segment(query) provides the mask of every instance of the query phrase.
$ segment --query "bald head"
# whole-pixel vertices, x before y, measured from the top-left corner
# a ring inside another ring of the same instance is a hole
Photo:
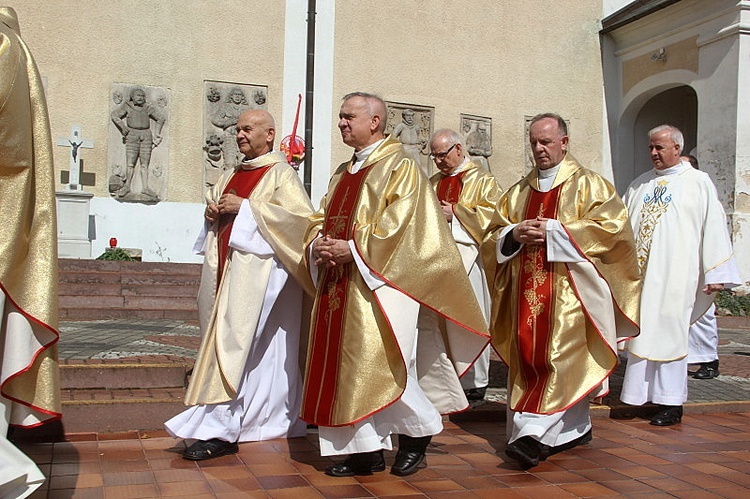
[[[275,137],[275,122],[271,114],[264,110],[254,109],[242,113],[239,117],[236,126],[236,138],[239,150],[244,154],[247,159],[253,159],[269,152],[273,150],[273,146]]]

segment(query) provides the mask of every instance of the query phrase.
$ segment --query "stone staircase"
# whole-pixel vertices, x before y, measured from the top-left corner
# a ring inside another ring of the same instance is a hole
[[[198,321],[196,299],[200,278],[201,264],[124,261],[111,261],[59,259],[59,304],[60,320],[90,320],[114,318],[143,319],[173,319]]]
[[[193,358],[164,354],[117,358],[84,358],[89,354],[68,356],[71,345],[88,351],[106,346],[120,351],[127,350],[119,341],[106,341],[107,334],[123,339],[127,329],[152,331],[142,338],[151,344],[151,350],[159,351],[158,338],[174,338],[174,323],[196,324],[198,319],[196,298],[200,281],[201,264],[59,259],[59,314],[61,323],[87,325],[68,335],[62,333],[60,345],[60,376],[63,419],[61,424],[39,427],[49,440],[68,438],[76,434],[163,430],[163,422],[182,411],[188,373],[194,362]],[[197,339],[192,346],[197,349]]]

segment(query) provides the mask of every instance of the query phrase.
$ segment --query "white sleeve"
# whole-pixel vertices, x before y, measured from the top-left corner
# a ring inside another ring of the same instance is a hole
[[[458,219],[454,216],[452,222],[449,223],[451,229],[452,235],[457,244],[472,245],[476,245],[476,242],[474,240],[465,229]]]
[[[356,248],[354,241],[350,240],[348,242],[355,263],[367,286],[373,291],[387,284],[386,282],[372,272],[361,257]]]
[[[209,228],[209,221],[204,219],[204,222],[201,231],[198,236],[194,244],[193,249],[193,253],[197,255],[205,255],[205,249],[206,240]]]
[[[573,263],[586,261],[586,259],[573,244],[570,240],[569,236],[559,221],[555,219],[549,219],[546,224],[546,246],[547,260],[551,262],[556,262]]]
[[[248,199],[243,199],[240,209],[234,221],[228,245],[234,249],[264,257],[274,256],[275,254],[272,248],[264,238],[258,229],[257,223],[254,217]]]
[[[724,284],[725,288],[732,288],[743,284],[734,257],[733,257],[707,272],[704,280],[706,284]]]

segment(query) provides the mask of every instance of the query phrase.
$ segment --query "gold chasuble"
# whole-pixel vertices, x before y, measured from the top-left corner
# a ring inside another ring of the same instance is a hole
[[[444,338],[454,371],[463,375],[488,342],[485,323],[457,250],[430,184],[398,141],[389,137],[372,152],[356,174],[349,173],[350,161],[340,165],[330,181],[328,193],[321,202],[321,209],[312,217],[306,240],[308,244],[322,235],[353,241],[357,252],[371,272],[390,285],[460,327]],[[322,426],[341,426],[355,423],[390,405],[400,397],[406,386],[406,367],[392,328],[375,295],[366,284],[355,263],[351,262],[343,266],[321,267],[309,341],[301,416],[304,421]]]
[[[35,426],[44,421],[60,417],[59,379],[57,359],[58,323],[57,287],[58,283],[56,211],[54,189],[55,184],[49,123],[43,87],[33,59],[19,35],[18,23],[13,9],[2,7],[0,11],[0,142],[0,212],[3,224],[0,239],[0,393],[11,403],[7,422],[21,426]]]
[[[465,165],[463,170],[456,175],[448,176],[440,172],[429,178],[439,200],[453,204],[453,215],[477,245],[481,246],[487,229],[495,212],[496,204],[502,193],[501,189],[496,180],[488,170],[477,161],[471,160]],[[482,252],[482,263],[485,270],[495,268],[496,264],[495,254]],[[492,274],[487,272],[488,280],[491,281]],[[490,261],[483,261],[488,257]]]
[[[185,405],[215,404],[233,400],[236,396],[259,322],[271,270],[277,259],[308,294],[314,295],[314,288],[302,256],[304,234],[313,211],[309,199],[295,170],[286,163],[285,155],[278,152],[271,152],[243,164],[223,175],[207,194],[208,203],[217,202],[222,193],[229,192],[247,198],[259,232],[275,253],[270,258],[232,249],[227,243],[235,216],[223,216],[209,228],[205,242],[205,258],[198,300],[203,338],[185,399]]]
[[[625,207],[611,184],[599,175],[581,167],[571,155],[567,154],[549,191],[540,192],[537,168],[509,190],[501,198],[483,251],[493,256],[496,267],[491,328],[493,346],[509,368],[510,407],[513,411],[548,414],[564,411],[586,396],[602,396],[608,392],[607,378],[617,365],[616,341],[638,334],[638,312],[640,284],[633,237]],[[519,252],[500,265],[495,256],[497,238],[504,227],[537,217],[558,219],[571,243],[586,260],[581,262],[551,262],[547,260],[546,245],[523,245]]]

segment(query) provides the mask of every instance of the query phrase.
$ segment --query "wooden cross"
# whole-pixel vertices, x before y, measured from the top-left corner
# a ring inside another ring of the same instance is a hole
[[[61,171],[61,182],[65,184],[68,190],[82,190],[83,185],[91,186],[95,185],[95,173],[83,172],[83,161],[79,153],[79,148],[93,148],[94,144],[91,139],[81,139],[81,130],[80,126],[73,126],[71,129],[71,134],[69,138],[58,138],[57,145],[69,147],[71,148],[70,154],[69,171]]]

